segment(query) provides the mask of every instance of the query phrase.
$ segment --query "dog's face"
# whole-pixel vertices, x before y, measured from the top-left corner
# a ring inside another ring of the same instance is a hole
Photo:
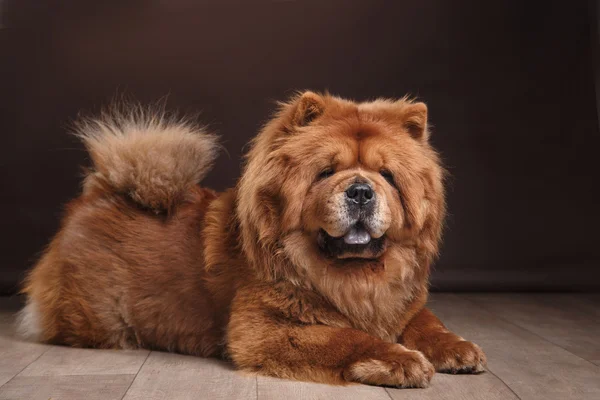
[[[401,268],[394,261],[419,263],[418,247],[425,248],[431,258],[436,251],[443,211],[442,175],[437,156],[428,143],[427,110],[424,104],[402,100],[396,101],[382,100],[366,103],[356,103],[329,96],[307,92],[285,105],[277,118],[270,122],[256,139],[240,188],[238,211],[241,217],[242,230],[256,237],[259,247],[272,252],[272,258],[282,255],[298,270],[313,274],[323,270],[332,273],[368,269],[373,273],[392,272]],[[277,269],[283,261],[276,260],[268,267]]]
[[[303,202],[303,210],[301,215],[303,232],[315,238],[320,251],[328,258],[340,260],[363,259],[378,259],[386,250],[388,233],[402,228],[404,218],[400,194],[390,165],[384,161],[392,156],[393,149],[384,147],[381,138],[368,136],[381,134],[381,132],[372,133],[356,132],[361,138],[343,132],[331,138],[324,137],[321,141],[323,154],[315,162],[325,166],[316,171],[314,182],[309,189]]]

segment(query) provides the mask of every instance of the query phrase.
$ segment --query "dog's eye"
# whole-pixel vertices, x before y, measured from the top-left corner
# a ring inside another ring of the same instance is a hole
[[[321,171],[317,177],[317,180],[322,180],[328,178],[334,174],[335,172],[333,168],[329,167]]]
[[[383,176],[391,185],[395,187],[396,186],[395,183],[393,175],[389,170],[383,169],[380,172],[381,176]]]

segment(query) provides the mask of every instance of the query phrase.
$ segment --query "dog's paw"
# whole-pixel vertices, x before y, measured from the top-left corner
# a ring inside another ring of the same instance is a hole
[[[444,373],[461,374],[475,374],[483,372],[487,363],[485,354],[479,346],[471,342],[462,339],[444,343],[442,342],[430,358],[430,360],[435,367],[436,371]]]
[[[349,365],[344,371],[344,378],[348,381],[357,382],[365,384],[406,388],[410,387],[415,388],[420,388],[427,387],[435,372],[434,366],[419,352],[408,350],[403,347],[398,345],[397,351],[392,352],[382,357],[366,358],[355,362]]]

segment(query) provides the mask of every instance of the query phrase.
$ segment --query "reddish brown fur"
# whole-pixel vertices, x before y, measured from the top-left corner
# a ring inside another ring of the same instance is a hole
[[[426,387],[435,370],[481,372],[486,359],[478,347],[449,332],[426,307],[430,264],[436,255],[444,216],[443,174],[437,155],[428,144],[427,109],[421,102],[381,100],[359,104],[330,96],[307,92],[287,102],[254,140],[242,178],[235,188],[220,194],[198,187],[161,181],[161,189],[170,195],[163,202],[146,179],[127,183],[146,187],[116,187],[114,181],[90,174],[83,195],[69,204],[61,229],[27,279],[24,291],[40,315],[41,341],[71,345],[114,348],[147,347],[203,356],[227,356],[241,369],[281,377],[340,384],[350,381],[404,387]],[[319,229],[335,231],[335,210],[329,201],[358,176],[371,182],[385,207],[378,218],[385,222],[385,247],[380,254],[357,254],[364,259],[327,258],[316,246]],[[314,180],[322,169],[334,166],[336,173],[325,181]],[[379,173],[383,168],[392,172],[399,190],[394,189]],[[148,210],[164,203],[169,208]],[[135,151],[128,151],[128,160],[135,158]],[[119,173],[119,165],[109,166]]]

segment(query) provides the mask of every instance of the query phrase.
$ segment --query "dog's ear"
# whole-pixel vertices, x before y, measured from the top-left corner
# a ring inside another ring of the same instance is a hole
[[[421,102],[409,103],[404,106],[402,112],[403,127],[410,135],[412,137],[418,140],[426,141],[429,137],[427,122],[428,112],[427,106]]]
[[[314,120],[324,113],[325,107],[325,102],[322,96],[316,93],[307,90],[296,99],[292,117],[292,125],[301,127],[309,125]]]

